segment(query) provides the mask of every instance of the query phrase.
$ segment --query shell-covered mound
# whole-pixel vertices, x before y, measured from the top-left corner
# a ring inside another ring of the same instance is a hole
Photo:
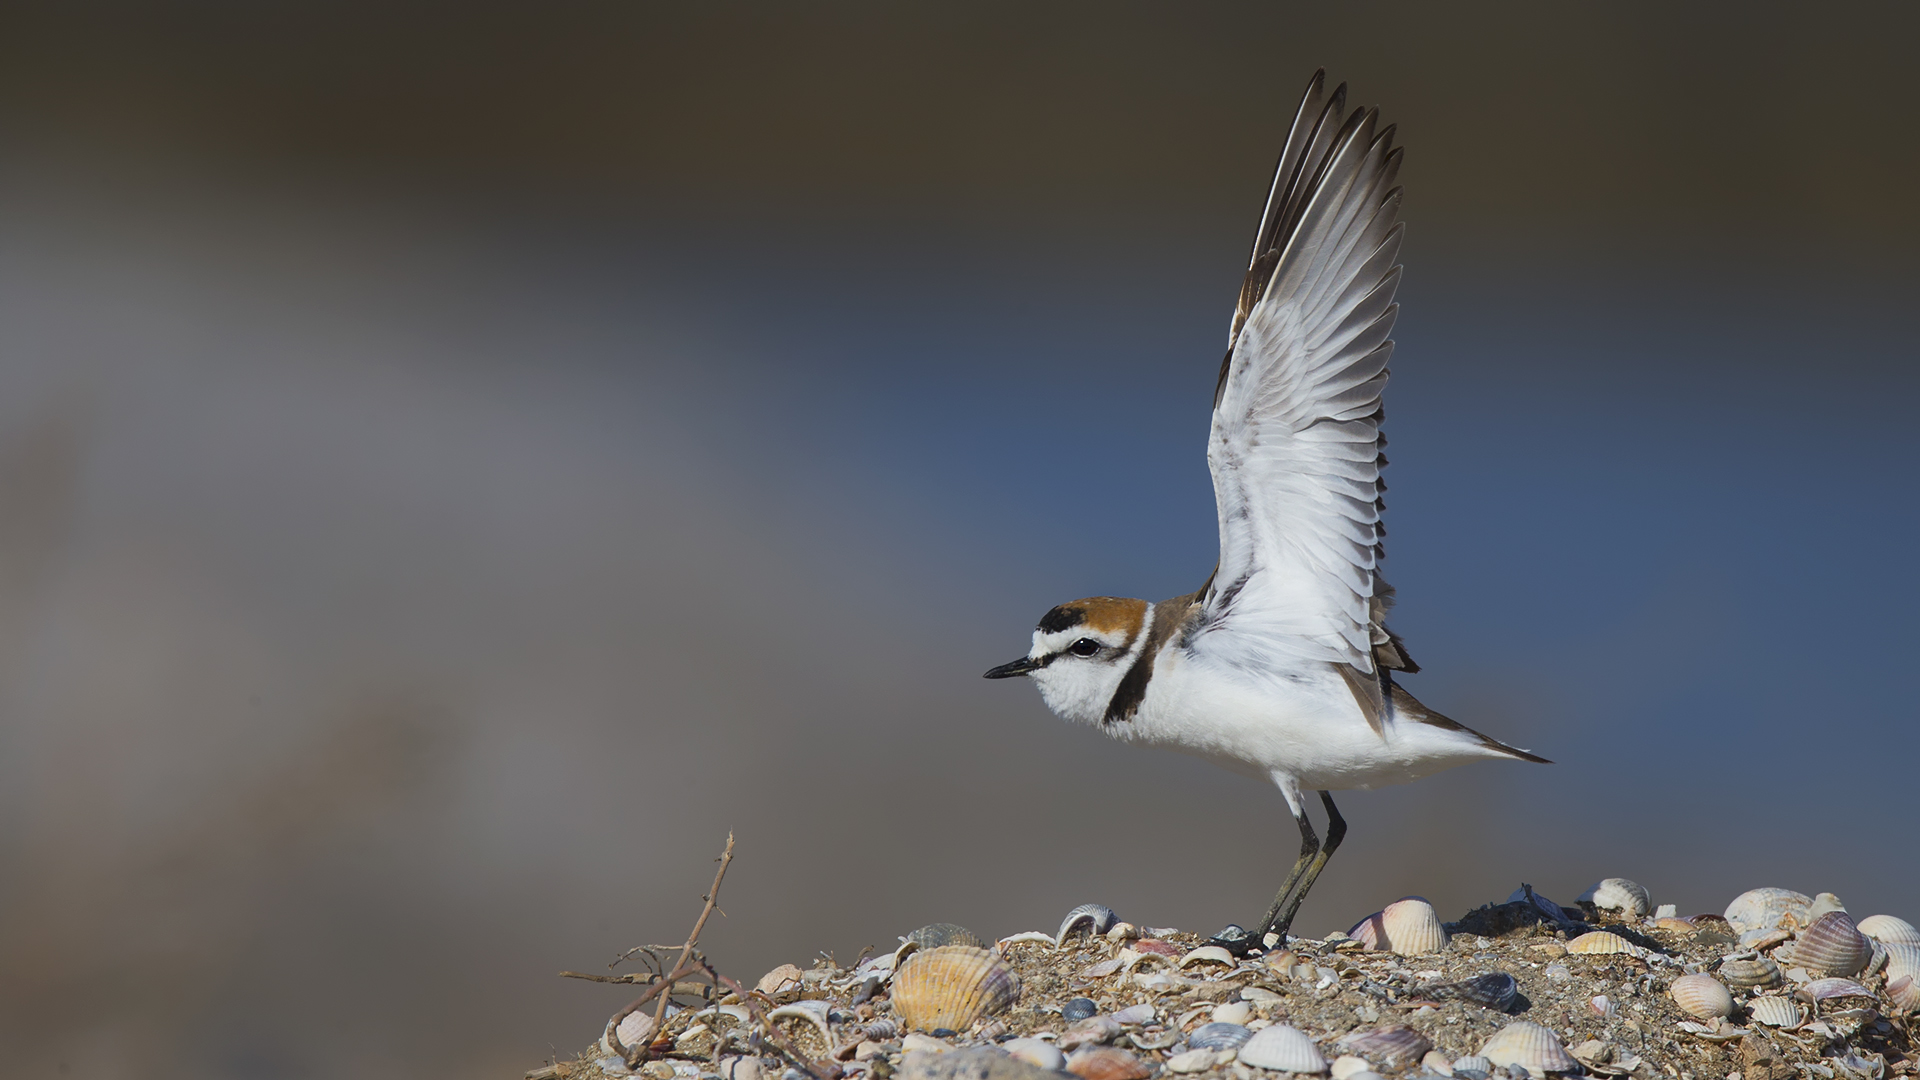
[[[1681,917],[1632,881],[1611,877],[1565,908],[1523,886],[1506,903],[1485,905],[1442,927],[1428,927],[1425,902],[1390,905],[1348,934],[1261,944],[1234,927],[1211,937],[1126,922],[1098,904],[1075,909],[1056,931],[1028,930],[978,949],[975,935],[947,923],[902,936],[902,947],[844,968],[824,960],[805,971],[782,965],[747,995],[677,1009],[653,1036],[650,1059],[634,1071],[604,1048],[527,1074],[536,1080],[645,1076],[653,1080],[1132,1080],[1175,1075],[1207,1080],[1286,1080],[1293,1073],[1339,1080],[1534,1080],[1555,1074],[1660,1080],[1883,1080],[1920,1073],[1908,1026],[1920,1008],[1920,946],[1910,924],[1889,915],[1854,919],[1834,896],[1759,888],[1732,900],[1725,913]]]

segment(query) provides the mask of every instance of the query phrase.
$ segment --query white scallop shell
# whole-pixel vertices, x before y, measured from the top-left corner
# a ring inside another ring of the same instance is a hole
[[[1311,1038],[1291,1026],[1277,1024],[1257,1032],[1238,1050],[1238,1062],[1258,1068],[1315,1074],[1327,1071],[1328,1063]]]
[[[1840,977],[1831,977],[1812,980],[1800,987],[1796,993],[1808,1000],[1819,1002],[1842,997],[1854,997],[1871,998],[1875,997],[1873,991],[1851,979]]]
[[[939,1029],[966,1030],[976,1019],[1005,1010],[1020,995],[1020,978],[990,950],[963,946],[943,946],[916,951],[903,962],[892,983],[892,1000],[895,1011],[908,1027],[931,1031]]]
[[[1733,1009],[1733,1001],[1729,990],[1712,976],[1704,974],[1689,974],[1675,979],[1669,990],[1669,994],[1682,1010],[1700,1019],[1721,1018],[1731,1016]]]
[[[1551,1030],[1537,1023],[1522,1020],[1508,1025],[1493,1036],[1481,1047],[1480,1054],[1493,1064],[1501,1066],[1520,1066],[1535,1075],[1556,1072],[1577,1072],[1582,1068]],[[1455,1061],[1456,1072],[1461,1064]]]
[[[1916,980],[1920,980],[1920,945],[1901,942],[1891,942],[1880,945],[1887,957],[1885,976],[1889,984],[1905,976],[1913,976]]]
[[[1610,931],[1600,930],[1580,935],[1567,943],[1566,947],[1567,953],[1582,954],[1602,954],[1633,953],[1637,951],[1635,946],[1626,939]]]
[[[1185,968],[1194,963],[1217,963],[1232,967],[1237,963],[1232,954],[1222,946],[1209,945],[1198,947],[1188,952],[1177,961],[1177,968]]]
[[[1057,947],[1063,945],[1066,939],[1077,934],[1085,934],[1090,937],[1105,935],[1118,922],[1112,909],[1100,904],[1083,904],[1071,910],[1064,919],[1054,940]]]
[[[1450,1066],[1455,1074],[1466,1072],[1475,1072],[1483,1074],[1487,1074],[1492,1071],[1493,1065],[1486,1057],[1478,1055],[1469,1055],[1454,1060]]]
[[[1424,1034],[1402,1023],[1371,1029],[1356,1030],[1341,1038],[1336,1044],[1341,1049],[1392,1068],[1398,1068],[1415,1063],[1434,1048],[1432,1043]]]
[[[1608,878],[1596,883],[1577,898],[1603,910],[1617,911],[1636,919],[1646,916],[1652,909],[1651,895],[1645,887],[1625,878]]]
[[[1787,998],[1774,996],[1764,996],[1753,999],[1748,1006],[1753,1021],[1766,1026],[1791,1030],[1799,1025],[1802,1019],[1801,1007]]]
[[[610,1021],[600,1041],[600,1047],[607,1055],[616,1053],[611,1039],[617,1034],[620,1045],[630,1050],[640,1045],[650,1042],[655,1023],[650,1009],[640,1009],[629,1013],[622,1018],[617,1028]]]
[[[1442,951],[1447,945],[1448,937],[1435,909],[1422,897],[1407,897],[1388,905],[1385,909],[1363,920],[1349,932],[1350,936],[1365,943],[1369,950],[1391,951],[1402,956],[1421,955]]]
[[[1813,900],[1803,894],[1781,888],[1759,888],[1743,893],[1731,902],[1723,915],[1739,932],[1786,927],[1795,930],[1811,921],[1808,914]]]
[[[1920,945],[1920,930],[1904,920],[1888,915],[1873,915],[1857,922],[1857,929],[1864,935],[1887,944],[1898,943]]]
[[[1823,892],[1815,895],[1809,907],[1809,919],[1815,919],[1831,911],[1845,912],[1847,910],[1843,902],[1834,894],[1830,892]]]
[[[1345,1080],[1358,1074],[1371,1072],[1371,1065],[1366,1059],[1353,1055],[1342,1055],[1334,1060],[1330,1067],[1331,1080]]]

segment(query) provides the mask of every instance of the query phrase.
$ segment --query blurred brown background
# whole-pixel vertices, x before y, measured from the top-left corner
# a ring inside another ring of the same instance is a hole
[[[1301,921],[1320,934],[1414,891],[1452,915],[1527,881],[1564,900],[1601,875],[1628,874],[1690,911],[1761,883],[1839,892],[1856,911],[1920,915],[1920,869],[1905,852],[1916,717],[1903,677],[1916,647],[1914,356],[1915,15],[1912,6],[1624,5],[100,5],[0,9],[0,1051],[8,1077],[503,1077],[590,1043],[623,992],[553,977],[686,932],[728,829],[740,839],[711,950],[741,977],[951,919],[991,935],[1052,926],[1070,905],[1097,898],[1137,921],[1209,931],[1260,913],[1296,842],[1278,794],[1184,759],[1121,747],[1050,718],[1029,688],[982,682],[1053,602],[1102,591],[1161,597],[1194,588],[1215,554],[1203,449],[1207,392],[1267,171],[1303,80],[1320,65],[1402,126],[1410,238],[1392,405],[1392,575],[1424,700],[1561,764],[1469,767],[1408,787],[1341,799],[1354,830]]]

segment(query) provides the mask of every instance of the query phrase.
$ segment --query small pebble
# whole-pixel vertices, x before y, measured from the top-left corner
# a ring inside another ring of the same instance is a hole
[[[1353,1055],[1342,1055],[1334,1060],[1330,1069],[1332,1080],[1345,1080],[1357,1074],[1371,1071],[1371,1066],[1366,1059]]]
[[[1211,1021],[1220,1023],[1245,1024],[1253,1017],[1253,1006],[1246,1002],[1231,1002],[1215,1006],[1211,1013]]]
[[[1205,1072],[1215,1067],[1221,1060],[1221,1056],[1210,1050],[1198,1049],[1175,1054],[1167,1058],[1165,1066],[1168,1071],[1177,1074]]]
[[[1002,1049],[1015,1058],[1048,1070],[1059,1071],[1065,1068],[1066,1058],[1062,1051],[1050,1042],[1036,1038],[1017,1038],[1002,1044]]]

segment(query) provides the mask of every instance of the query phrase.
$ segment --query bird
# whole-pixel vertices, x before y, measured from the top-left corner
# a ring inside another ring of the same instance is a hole
[[[1157,602],[1101,595],[1058,604],[1040,618],[1027,655],[984,672],[988,679],[1027,677],[1053,713],[1121,740],[1190,754],[1278,786],[1301,835],[1299,854],[1269,909],[1250,934],[1233,925],[1220,935],[1269,949],[1286,940],[1298,910],[1347,831],[1330,793],[1407,782],[1481,758],[1548,763],[1547,759],[1482,734],[1420,703],[1395,677],[1421,670],[1385,620],[1396,594],[1384,579],[1382,392],[1388,379],[1404,229],[1396,131],[1373,106],[1348,110],[1345,83],[1327,94],[1325,69],[1315,72],[1296,108],[1272,178],[1234,310],[1214,393],[1207,454],[1217,508],[1220,557],[1197,591]],[[1307,814],[1308,792],[1317,792],[1328,820],[1323,840]]]

